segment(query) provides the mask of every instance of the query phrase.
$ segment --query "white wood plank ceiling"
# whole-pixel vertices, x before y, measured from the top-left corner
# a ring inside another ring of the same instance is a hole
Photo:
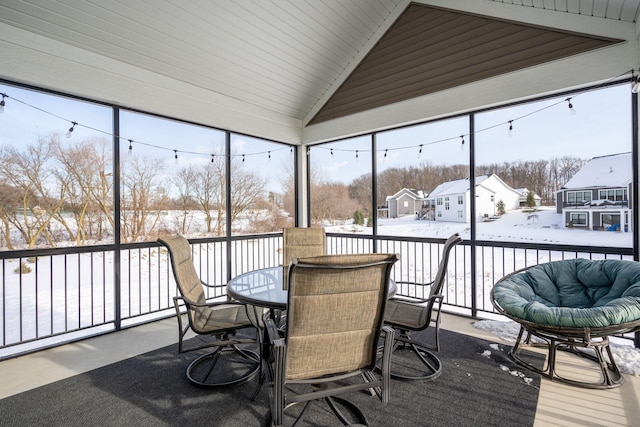
[[[451,96],[421,103],[421,113],[410,102],[394,111],[378,109],[363,121],[361,116],[305,127],[410,4],[408,0],[110,0],[0,0],[0,78],[32,84],[134,108],[294,143],[316,141],[417,120],[426,115],[436,116],[499,101],[494,90],[486,101],[479,96],[466,97],[476,103],[470,106],[450,104]],[[588,33],[591,25],[596,24],[594,34],[637,42],[637,32],[630,37],[640,9],[640,0],[440,0],[417,0],[418,3],[496,17],[503,20],[528,21],[529,10],[535,15],[528,24],[553,26],[569,31]],[[637,50],[617,46],[613,51],[614,61],[599,61],[599,74],[575,60],[573,70],[585,70],[586,76],[552,79],[539,74],[538,85],[527,85],[529,91],[557,90],[557,85],[584,84],[612,74],[632,61],[637,62]],[[176,107],[167,106],[166,97],[173,97]],[[522,92],[513,95],[519,97],[532,95]],[[502,98],[509,96],[501,85]],[[544,82],[553,82],[553,87],[542,86]],[[480,89],[487,91],[493,86],[483,85]]]
[[[543,9],[552,11],[569,13],[630,22],[636,22],[638,17],[640,2],[633,0],[492,0],[493,2]]]
[[[307,114],[376,34],[402,0],[310,0],[306,1],[220,0],[130,0],[88,1],[66,0],[49,1],[35,0],[1,0],[0,5],[0,21],[46,37],[186,82],[193,85],[300,119]]]

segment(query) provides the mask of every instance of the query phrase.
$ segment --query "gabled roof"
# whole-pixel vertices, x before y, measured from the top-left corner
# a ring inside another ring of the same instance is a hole
[[[406,195],[410,197],[415,200],[421,200],[425,198],[426,197],[423,191],[415,189],[404,188],[394,194],[386,197],[386,200],[391,200],[396,199],[402,196],[402,195]]]
[[[466,192],[470,190],[470,180],[467,178],[464,179],[456,180],[443,183],[439,185],[429,194],[429,198],[437,197],[445,195],[457,194],[461,194]],[[484,175],[475,178],[476,185],[478,185],[490,177],[488,175]]]
[[[626,187],[631,182],[632,174],[632,168],[631,153],[621,153],[617,154],[597,157],[593,158],[578,171],[561,189],[610,188],[617,187]]]

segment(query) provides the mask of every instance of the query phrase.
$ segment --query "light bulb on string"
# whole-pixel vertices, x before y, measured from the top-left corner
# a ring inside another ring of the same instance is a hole
[[[330,155],[333,156],[334,155],[333,148],[331,148],[330,151]]]
[[[65,135],[66,138],[70,138],[73,132],[75,127],[77,124],[77,122],[72,122],[71,121],[72,125],[68,130]]]
[[[268,151],[268,159],[271,160],[271,151]]]
[[[636,75],[635,72],[634,73],[632,69],[632,80],[633,82],[631,91],[633,92],[631,93],[639,93],[640,91],[640,75]]]
[[[214,163],[215,154],[211,154],[211,163]]]
[[[244,164],[245,160],[245,154],[242,154],[242,161]]]
[[[132,143],[133,141],[130,139],[127,141],[129,142],[128,153],[130,156],[132,153],[133,148]]]
[[[357,149],[355,152],[356,161],[359,157],[359,153],[358,155],[359,151]]]
[[[174,159],[177,164],[178,160],[178,150],[174,149],[173,152],[174,150]]]
[[[388,149],[385,149],[384,158],[386,160],[388,152]]]
[[[422,143],[419,147],[418,157],[420,158],[422,153],[423,147]]]
[[[568,102],[568,106],[571,115],[575,115],[576,113],[576,112],[571,101],[572,98],[567,98],[566,101]]]
[[[508,124],[509,122],[508,136],[511,137],[513,136],[513,120],[509,120]]]
[[[1,92],[2,100],[0,102],[0,113],[4,113],[5,103],[5,99],[7,96],[6,94],[2,93]]]
[[[461,145],[460,149],[463,150],[464,150],[465,144],[464,136],[462,135],[460,136],[461,140]]]

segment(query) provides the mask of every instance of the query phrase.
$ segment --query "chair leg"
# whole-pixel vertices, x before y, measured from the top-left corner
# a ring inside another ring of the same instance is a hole
[[[433,353],[429,347],[422,343],[412,339],[407,331],[401,331],[395,338],[393,352],[391,359],[391,378],[409,381],[430,381],[439,377],[442,372],[442,364],[438,357]],[[380,371],[380,364],[376,366]]]
[[[239,348],[234,345],[229,347],[220,347],[195,359],[188,367],[186,373],[188,380],[194,384],[203,387],[223,387],[241,384],[251,379],[260,372],[260,355],[253,351]],[[231,367],[240,370],[240,375],[232,377],[223,376],[222,371]],[[216,370],[217,365],[223,358],[225,361],[224,366],[220,369]],[[218,380],[222,375],[224,379]]]

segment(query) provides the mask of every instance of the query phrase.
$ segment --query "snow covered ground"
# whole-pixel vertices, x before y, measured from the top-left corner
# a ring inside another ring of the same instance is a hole
[[[555,207],[544,207],[532,214],[521,210],[511,211],[496,220],[478,223],[475,237],[479,240],[576,245],[594,245],[610,247],[632,247],[633,233],[585,230],[578,228],[565,228],[563,222],[562,215],[556,213]],[[446,238],[457,231],[464,239],[470,239],[470,224],[421,220],[417,220],[412,216],[391,219],[383,218],[378,221],[378,233],[382,235]],[[611,346],[620,369],[627,374],[640,376],[640,350],[633,347],[632,340],[613,338]],[[515,342],[520,326],[513,321],[483,320],[475,323],[474,327],[490,332],[511,345]],[[371,228],[348,224],[326,227],[327,232],[371,234]]]
[[[553,244],[586,245],[593,245],[596,241],[598,246],[617,247],[632,247],[633,233],[629,232],[592,231],[579,228],[566,228],[563,223],[562,214],[556,213],[555,207],[543,207],[534,213],[518,210],[510,211],[496,220],[478,223],[476,231],[476,239],[481,240],[519,242]],[[381,218],[378,222],[378,235],[446,238],[457,231],[465,239],[470,239],[470,224],[438,221],[416,220],[413,215],[397,218]],[[326,227],[327,232],[348,233],[371,233],[371,228],[348,224],[344,225]]]

